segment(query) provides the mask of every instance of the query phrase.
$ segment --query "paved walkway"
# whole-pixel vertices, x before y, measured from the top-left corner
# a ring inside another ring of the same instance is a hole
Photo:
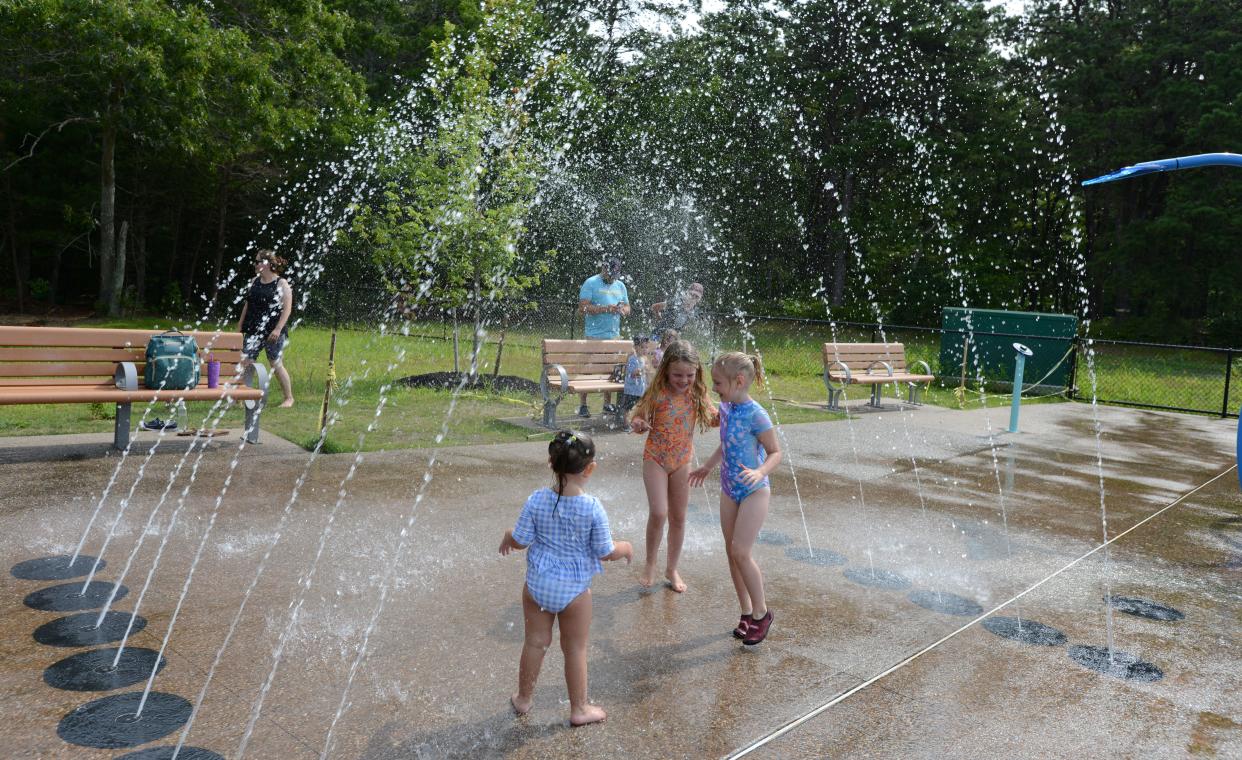
[[[495,555],[526,494],[547,482],[545,442],[439,450],[366,454],[329,529],[329,517],[354,457],[325,455],[306,468],[308,454],[275,446],[241,452],[217,443],[204,455],[139,614],[148,621],[135,645],[158,650],[205,529],[212,528],[174,629],[156,689],[195,701],[301,474],[306,482],[212,679],[187,744],[233,758],[279,646],[284,650],[245,755],[258,758],[318,758],[364,637],[369,648],[347,694],[329,756],[342,758],[487,757],[711,757],[736,753],[839,698],[838,702],[753,751],[756,757],[1147,756],[1242,755],[1242,648],[1238,575],[1242,568],[1242,500],[1232,466],[1235,421],[1101,407],[1098,449],[1091,407],[1076,403],[1025,408],[1022,434],[1001,433],[1008,411],[958,412],[931,408],[784,428],[793,468],[774,477],[774,507],[758,548],[777,622],[767,643],[744,649],[727,632],[737,618],[714,510],[716,488],[694,492],[682,571],[689,591],[640,590],[632,567],[613,565],[595,582],[590,694],[611,716],[604,725],[569,730],[560,653],[552,648],[530,716],[516,720],[507,709],[521,643],[519,593],[525,562]],[[0,583],[3,725],[0,744],[16,757],[116,757],[124,752],[74,748],[56,736],[61,716],[97,697],[141,689],[141,683],[103,693],[50,688],[44,669],[90,647],[62,648],[36,643],[34,629],[67,614],[30,609],[22,598],[57,583],[6,576]],[[72,550],[120,457],[41,457],[8,439],[0,450],[0,550],[7,566]],[[185,450],[155,453],[120,520],[115,518],[145,454],[139,447],[127,458],[85,546],[97,554],[116,520],[100,581],[116,582]],[[591,485],[609,509],[615,535],[641,543],[647,508],[639,474],[642,438],[617,432],[599,436],[600,470]],[[1072,647],[1105,645],[1109,623],[1103,598],[1109,592],[1174,607],[1185,618],[1166,622],[1115,612],[1111,624],[1115,649],[1159,668],[1160,680],[1122,680],[1087,669],[1069,658]],[[1092,551],[1101,538],[1101,472],[1111,537],[1185,496],[1182,502],[1109,546],[1076,564],[997,613],[1056,628],[1065,640],[1051,647],[1018,643],[967,623]],[[196,457],[191,452],[134,561],[118,610],[131,611]],[[895,591],[863,583],[891,571]],[[878,675],[947,636],[945,641],[882,678]],[[326,530],[321,559],[308,584],[296,583],[309,572]],[[403,546],[398,535],[412,513],[416,519]],[[134,750],[175,743],[175,733]],[[296,626],[287,627],[291,607],[301,604]]]

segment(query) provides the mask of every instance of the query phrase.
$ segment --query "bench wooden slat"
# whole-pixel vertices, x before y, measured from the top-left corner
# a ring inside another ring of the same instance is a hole
[[[108,362],[135,361],[144,359],[144,347],[135,347],[126,348],[99,347],[95,348],[51,347],[36,348],[32,347],[0,347],[0,362],[27,361],[48,361],[52,362],[75,361],[93,361]]]
[[[570,382],[569,389],[570,393],[615,392],[624,391],[624,384],[601,381],[590,381],[574,380]]]
[[[600,362],[602,363],[578,364],[561,364],[568,374],[573,375],[582,375],[601,374],[606,376],[610,375],[615,367],[619,364],[624,364],[624,362]],[[555,370],[549,369],[548,376],[557,376],[558,374]]]
[[[544,353],[594,353],[601,350],[606,350],[610,352],[619,352],[628,354],[633,348],[633,342],[628,340],[595,340],[591,339],[575,340],[566,340],[544,339],[542,343],[542,349]]]
[[[0,377],[40,377],[73,376],[112,377],[116,368],[116,363],[91,362],[77,363],[62,362],[58,363],[45,362],[41,363],[0,363]]]
[[[98,347],[109,348],[138,347],[144,349],[149,338],[162,332],[158,330],[56,327],[0,326],[0,346],[31,347],[61,346],[70,347]],[[196,331],[188,333],[194,337],[201,353],[206,351],[209,342],[212,350],[241,349],[243,339],[240,333],[209,331]]]
[[[842,364],[848,367],[854,373],[864,372],[870,367],[874,366],[874,371],[886,371],[880,362],[887,364],[896,372],[900,372],[906,369],[905,362],[892,357],[880,357],[869,357],[862,360],[852,360],[848,361],[831,358],[825,358],[825,364],[835,368]]]
[[[41,386],[88,386],[115,387],[110,374],[105,382],[99,377],[58,377],[33,379],[26,377],[20,377],[0,378],[0,388],[11,386],[30,386],[36,382]]]
[[[214,400],[227,397],[236,400],[256,400],[263,397],[261,390],[247,386],[238,386],[228,389],[223,386],[212,390],[202,385],[194,390],[174,391],[159,391],[144,389],[133,391],[121,391],[112,386],[16,386],[0,387],[0,405],[74,403],[124,403],[150,401],[174,401],[180,399],[189,401]]]
[[[96,361],[117,363],[123,361],[142,362],[145,357],[145,346],[124,348],[91,348],[57,347],[45,348],[23,347],[0,347],[0,362],[35,361],[61,362],[66,361]],[[238,363],[241,358],[241,351],[228,349],[218,350],[214,348],[208,352],[200,352],[200,357],[205,361],[208,353],[217,360],[226,363]]]
[[[544,364],[560,364],[567,367],[572,364],[591,363],[624,363],[628,358],[631,352],[599,352],[595,353],[548,353],[543,355]]]

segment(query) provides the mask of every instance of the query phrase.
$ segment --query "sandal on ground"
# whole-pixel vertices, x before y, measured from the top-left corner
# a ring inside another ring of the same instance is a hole
[[[769,609],[763,618],[756,620],[752,620],[748,634],[743,640],[743,644],[748,645],[754,645],[763,641],[768,633],[773,620],[773,612]]]

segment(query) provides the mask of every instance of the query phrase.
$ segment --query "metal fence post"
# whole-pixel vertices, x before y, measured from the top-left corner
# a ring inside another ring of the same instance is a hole
[[[1076,382],[1076,376],[1078,360],[1079,346],[1080,341],[1079,336],[1076,335],[1071,338],[1071,343],[1073,350],[1070,359],[1070,371],[1069,382],[1067,390],[1067,395],[1070,400],[1075,398],[1077,389]]]
[[[1233,350],[1229,349],[1226,353],[1226,365],[1224,391],[1221,412],[1221,417],[1224,418],[1228,416],[1229,410],[1229,396],[1232,370]]]

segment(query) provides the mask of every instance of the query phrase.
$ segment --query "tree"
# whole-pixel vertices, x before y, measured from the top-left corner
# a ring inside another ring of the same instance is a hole
[[[128,209],[139,243],[134,250],[146,252],[147,206],[164,186],[185,192],[167,177],[191,166],[194,180],[208,179],[213,224],[209,228],[215,239],[213,280],[221,276],[232,191],[249,177],[271,178],[263,168],[272,155],[295,145],[298,136],[335,122],[346,123],[361,107],[362,83],[336,56],[349,18],[327,11],[320,3],[292,4],[266,0],[200,6],[151,0],[104,4],[85,0],[32,0],[0,6],[0,39],[10,41],[0,59],[6,77],[0,91],[9,119],[36,135],[40,125],[91,127],[98,166],[98,304],[110,314],[117,314],[127,266],[125,240],[118,237],[118,188],[130,187],[137,200]],[[22,140],[26,157],[33,156],[38,140]]]
[[[388,149],[391,162],[379,167],[386,184],[381,197],[360,212],[351,230],[354,238],[371,246],[377,262],[388,272],[392,287],[420,299],[431,298],[451,310],[466,309],[474,324],[474,357],[481,346],[488,306],[513,300],[538,283],[550,251],[521,251],[525,223],[552,151],[542,143],[525,105],[542,89],[558,87],[564,77],[562,59],[539,60],[530,31],[533,17],[530,5],[520,0],[489,0],[485,7],[488,21],[464,40],[453,36],[433,46],[432,67],[426,79],[429,89],[427,132],[420,143]]]

